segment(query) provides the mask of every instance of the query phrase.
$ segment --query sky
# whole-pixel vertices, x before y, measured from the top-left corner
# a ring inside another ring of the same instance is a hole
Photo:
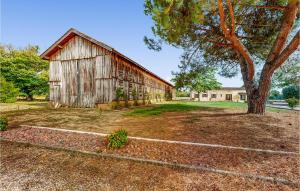
[[[145,67],[169,82],[172,78],[171,71],[177,71],[180,60],[180,56],[183,51],[165,44],[160,52],[156,52],[147,48],[143,41],[143,36],[152,36],[151,27],[153,24],[152,19],[144,14],[143,0],[0,0],[1,4],[1,28],[0,39],[1,44],[9,44],[15,47],[21,48],[29,45],[39,45],[41,53],[50,46],[70,28],[74,28],[94,38],[107,44]],[[225,86],[239,87],[243,84],[240,75],[230,79],[217,76],[218,81]]]

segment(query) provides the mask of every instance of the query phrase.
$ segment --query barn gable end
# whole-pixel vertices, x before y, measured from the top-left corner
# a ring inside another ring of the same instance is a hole
[[[95,40],[88,36],[71,28],[68,32],[40,56],[50,61],[49,79],[50,83],[50,101],[55,105],[63,105],[75,107],[93,107],[98,104],[109,103],[116,99],[116,89],[121,88],[126,96],[122,99],[134,99],[133,91],[137,92],[135,98],[141,100],[145,100],[147,95],[147,99],[158,100],[162,100],[167,94],[171,94],[173,86],[151,72],[105,44]]]

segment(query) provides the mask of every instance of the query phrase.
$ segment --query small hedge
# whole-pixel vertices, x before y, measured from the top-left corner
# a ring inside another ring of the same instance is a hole
[[[123,129],[119,129],[121,130],[118,130],[112,134],[107,137],[107,139],[108,145],[107,143],[108,148],[110,148],[114,149],[123,147],[127,143],[128,139],[127,135],[127,131]]]
[[[299,100],[295,98],[290,98],[286,100],[290,108],[295,109],[293,108],[299,104]]]
[[[8,121],[6,117],[2,116],[0,116],[0,131],[3,131],[7,129]]]

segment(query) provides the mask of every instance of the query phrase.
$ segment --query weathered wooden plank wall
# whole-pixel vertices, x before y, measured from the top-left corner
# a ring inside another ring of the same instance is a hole
[[[49,74],[50,80],[50,100],[55,103],[68,106],[79,107],[94,107],[96,103],[108,103],[116,99],[116,89],[121,87],[131,101],[133,98],[132,93],[134,89],[138,94],[138,99],[143,99],[146,92],[152,100],[156,99],[160,99],[167,93],[171,93],[171,87],[139,68],[135,66],[127,60],[120,56],[110,52],[78,36],[75,36],[61,49],[51,56],[50,61],[50,70]]]

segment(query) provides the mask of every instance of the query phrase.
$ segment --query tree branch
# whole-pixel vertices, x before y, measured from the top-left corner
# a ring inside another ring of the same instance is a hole
[[[234,35],[235,33],[235,20],[233,7],[231,3],[231,0],[227,0],[227,2],[229,9],[231,20],[231,34]]]
[[[267,63],[269,63],[275,60],[277,56],[281,53],[282,49],[283,49],[288,37],[288,35],[292,29],[293,25],[295,21],[298,8],[299,4],[300,4],[299,1],[289,1],[289,3],[286,9],[285,10],[283,17],[283,20],[281,25],[281,29],[279,32],[275,42],[269,54],[267,59]]]
[[[294,37],[287,47],[285,48],[277,58],[273,64],[273,71],[274,71],[282,65],[294,51],[296,51],[300,44],[300,30],[299,30]]]
[[[240,41],[237,37],[234,32],[231,33],[229,32],[225,22],[225,17],[223,5],[223,1],[222,0],[218,0],[218,4],[220,20],[221,29],[222,29],[226,39],[230,41],[232,44],[232,48],[245,59],[247,64],[248,70],[248,76],[249,80],[253,80],[254,78],[254,73],[255,71],[254,64],[247,49],[246,48]],[[232,8],[229,8],[232,12],[233,10],[231,3],[228,5]],[[231,18],[234,19],[234,16]],[[230,14],[234,14],[233,12]]]
[[[218,0],[218,5],[220,20],[220,25],[223,32],[226,38],[228,38],[229,34],[229,32],[227,26],[225,22],[225,16],[224,11],[223,4],[222,0]]]

